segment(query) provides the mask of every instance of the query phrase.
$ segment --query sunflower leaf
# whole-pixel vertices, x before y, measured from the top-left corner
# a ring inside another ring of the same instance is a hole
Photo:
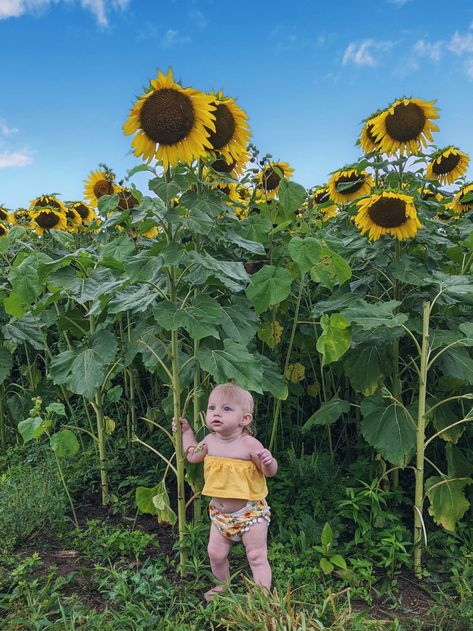
[[[315,426],[330,425],[336,422],[341,416],[349,411],[350,407],[349,402],[342,400],[337,396],[335,396],[327,402],[323,403],[317,411],[312,415],[310,417],[301,428],[301,432],[305,433],[312,429]]]
[[[304,187],[294,182],[285,179],[281,179],[279,186],[278,194],[279,202],[286,216],[291,214],[301,206],[306,199],[306,191]]]
[[[318,240],[312,237],[307,237],[304,239],[297,237],[291,239],[288,245],[288,251],[290,256],[297,264],[302,274],[311,270],[313,266],[317,264],[320,260],[322,255],[322,245]]]
[[[396,466],[405,467],[415,452],[416,436],[414,429],[410,423],[405,409],[394,403],[385,401],[380,394],[364,399],[361,405],[362,418],[361,425],[361,432],[366,441],[378,451],[387,461]]]
[[[0,384],[3,383],[10,373],[13,365],[13,361],[11,353],[4,347],[0,345]]]
[[[342,314],[352,323],[356,324],[366,330],[372,329],[383,326],[391,328],[399,326],[406,322],[408,318],[407,314],[399,313],[396,314],[392,312],[402,303],[394,300],[377,303],[369,303],[363,300],[358,302],[356,306],[350,307],[342,311]]]
[[[344,361],[344,372],[347,375],[354,390],[361,392],[377,383],[384,377],[390,374],[392,367],[387,346],[386,348],[377,344],[362,344],[350,353]]]
[[[258,353],[257,358],[261,366],[263,371],[262,390],[265,392],[269,392],[276,398],[282,400],[286,400],[288,396],[288,386],[286,381],[282,375],[280,374],[278,366],[267,357],[259,354]]]
[[[439,364],[445,376],[457,378],[473,386],[473,360],[469,355],[467,350],[463,348],[451,348],[443,353],[439,359]]]
[[[50,437],[50,445],[52,449],[59,458],[66,458],[75,455],[79,449],[79,443],[75,435],[71,430],[66,428],[57,432]]]
[[[221,304],[221,310],[220,323],[226,336],[233,340],[246,346],[255,335],[258,328],[259,321],[251,306],[251,304],[245,296],[233,295],[230,304]]]
[[[232,340],[225,339],[223,349],[214,349],[202,347],[196,354],[196,358],[199,362],[202,369],[211,374],[217,384],[230,380],[234,380],[241,387],[260,393],[262,393],[263,372],[261,364],[255,356],[249,353],[245,347]]]
[[[465,497],[463,490],[465,486],[473,484],[473,479],[469,477],[455,478],[432,476],[425,481],[426,494],[430,501],[429,513],[437,524],[443,526],[448,532],[455,532],[456,524],[463,516],[470,506],[469,502]]]
[[[320,322],[323,331],[317,340],[316,347],[319,352],[322,356],[322,367],[337,360],[350,348],[352,336],[349,322],[341,314],[335,313],[329,316],[325,313],[321,318]]]
[[[278,304],[287,298],[290,293],[292,282],[292,277],[290,273],[287,269],[270,265],[266,265],[252,276],[250,283],[246,289],[246,294],[255,308],[257,315],[261,314],[270,306]]]

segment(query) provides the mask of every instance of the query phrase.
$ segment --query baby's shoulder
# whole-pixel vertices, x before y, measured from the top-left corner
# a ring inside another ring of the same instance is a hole
[[[253,436],[249,434],[243,434],[241,438],[242,442],[245,446],[246,448],[250,450],[250,452],[254,451],[258,449],[262,449],[263,447],[262,443],[257,439]]]

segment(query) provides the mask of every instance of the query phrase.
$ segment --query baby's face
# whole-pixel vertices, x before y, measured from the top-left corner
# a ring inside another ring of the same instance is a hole
[[[211,395],[209,399],[206,415],[206,424],[209,429],[217,433],[226,435],[234,433],[239,430],[243,431],[244,420],[247,416],[242,406],[238,401],[223,394],[217,393]]]

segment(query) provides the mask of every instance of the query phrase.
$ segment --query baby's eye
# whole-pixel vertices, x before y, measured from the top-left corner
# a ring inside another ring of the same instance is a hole
[[[208,406],[208,410],[213,410],[215,409],[215,405],[212,404]]]
[[[232,409],[230,406],[229,406],[224,406],[224,411],[228,412],[233,410]]]

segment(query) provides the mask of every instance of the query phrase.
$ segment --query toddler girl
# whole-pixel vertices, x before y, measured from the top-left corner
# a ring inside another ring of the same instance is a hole
[[[254,582],[269,591],[271,583],[271,570],[267,557],[267,532],[270,520],[270,510],[265,498],[268,492],[265,478],[276,475],[278,465],[272,455],[249,431],[253,416],[254,399],[249,392],[231,383],[217,385],[210,393],[206,415],[206,424],[210,432],[198,445],[187,420],[180,419],[184,452],[188,461],[192,463],[204,461],[204,472],[205,484],[201,494],[213,497],[209,505],[211,527],[208,548],[212,573],[220,583],[228,583],[230,577],[228,557],[232,542],[243,541]],[[208,602],[216,593],[224,589],[224,585],[220,584],[206,592],[205,598]],[[173,422],[173,432],[177,428]]]

